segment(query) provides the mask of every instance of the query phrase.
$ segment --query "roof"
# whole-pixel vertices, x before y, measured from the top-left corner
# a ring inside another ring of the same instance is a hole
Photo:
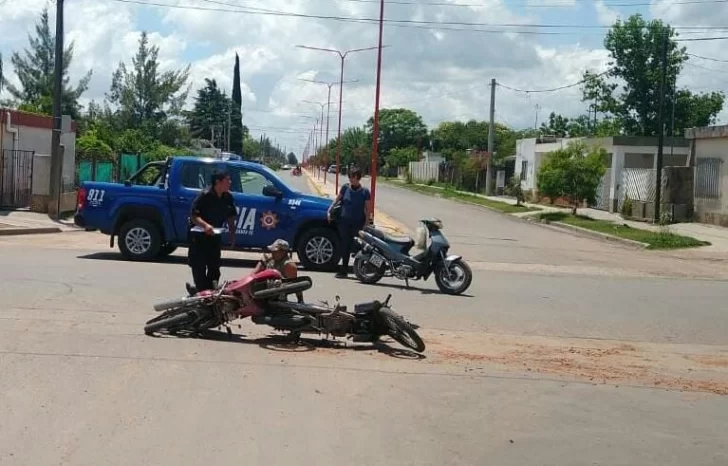
[[[9,112],[11,116],[11,122],[13,126],[22,126],[53,130],[53,117],[51,116],[22,111],[5,108],[0,108],[0,124],[5,125],[6,121],[6,114]],[[71,126],[72,132],[77,132],[77,125],[76,121],[72,121]]]
[[[685,137],[689,139],[699,139],[722,138],[728,138],[728,125],[719,125],[715,126],[697,127],[685,129]]]

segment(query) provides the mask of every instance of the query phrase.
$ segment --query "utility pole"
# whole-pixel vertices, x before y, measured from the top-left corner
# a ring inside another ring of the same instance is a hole
[[[496,79],[492,77],[491,84],[490,107],[488,141],[488,149],[489,157],[487,162],[486,175],[486,195],[492,195],[492,161],[494,152],[495,108],[495,99]]]
[[[378,167],[378,153],[379,149],[378,145],[379,133],[379,113],[381,81],[381,70],[382,60],[383,38],[384,0],[380,0],[379,33],[378,37],[376,83],[375,92],[375,104],[373,120],[373,136],[371,160],[371,174],[370,191],[372,210],[374,211],[376,204],[376,187]]]
[[[655,180],[656,186],[654,212],[654,223],[660,223],[662,175],[664,136],[664,103],[667,72],[668,35],[667,30],[663,30],[662,58],[661,69],[660,95],[659,102],[658,125],[659,130],[658,137],[658,148],[656,164],[656,175]]]
[[[50,194],[51,200],[55,206],[60,206],[60,202],[62,187],[63,155],[61,145],[62,121],[62,92],[64,39],[64,0],[56,0],[56,22],[55,45],[54,82],[53,114],[54,118],[54,123],[52,136],[51,159]],[[56,219],[60,218],[60,211],[55,212]]]

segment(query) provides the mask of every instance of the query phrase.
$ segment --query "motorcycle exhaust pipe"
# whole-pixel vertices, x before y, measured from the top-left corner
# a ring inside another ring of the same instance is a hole
[[[196,297],[185,297],[159,303],[154,305],[155,311],[160,312],[166,311],[172,309],[187,306],[191,304],[202,300],[204,298]]]

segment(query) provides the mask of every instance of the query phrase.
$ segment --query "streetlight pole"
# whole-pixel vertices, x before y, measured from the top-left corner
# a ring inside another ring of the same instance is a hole
[[[378,158],[379,115],[380,92],[381,78],[382,49],[384,6],[384,0],[380,0],[379,36],[378,41],[378,51],[376,79],[375,102],[373,129],[373,135],[371,169],[371,181],[370,188],[371,194],[372,210],[375,210],[376,192],[376,186],[378,167],[377,168]]]
[[[319,105],[321,108],[321,113],[319,129],[320,134],[319,137],[319,145],[318,149],[319,151],[325,146],[321,145],[326,143],[323,140],[323,109],[328,104],[307,100],[302,101],[308,103]],[[326,184],[328,170],[325,168],[324,175],[324,184]],[[324,163],[327,169],[328,165],[328,157],[326,152]]]
[[[343,81],[339,83],[335,82],[328,82],[313,80],[298,78],[302,81],[313,83],[326,85],[328,89],[327,104],[326,133],[325,156],[325,163],[328,167],[329,159],[328,155],[329,145],[329,128],[330,116],[331,94],[332,87],[338,84],[342,87],[344,83],[351,83],[358,82],[358,80]],[[339,187],[339,161],[337,158],[337,166],[335,188],[335,192],[338,193]]]
[[[351,53],[361,52],[365,51],[374,50],[381,47],[381,36],[379,47],[371,47],[355,49],[351,49],[344,52],[334,49],[320,48],[301,45],[297,45],[296,47],[310,50],[320,51],[338,54],[340,58],[340,81],[338,124],[337,148],[336,167],[336,178],[338,180],[342,148],[341,137],[342,111],[343,99],[344,65],[346,57]],[[338,188],[338,181],[337,182],[337,190]]]

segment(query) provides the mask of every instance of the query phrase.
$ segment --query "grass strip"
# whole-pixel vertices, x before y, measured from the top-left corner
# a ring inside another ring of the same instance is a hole
[[[550,222],[558,222],[621,238],[635,241],[647,244],[649,249],[676,249],[697,247],[710,245],[710,243],[693,238],[668,232],[658,232],[635,228],[626,225],[604,220],[599,220],[588,217],[562,212],[547,212],[538,215],[540,219]]]

